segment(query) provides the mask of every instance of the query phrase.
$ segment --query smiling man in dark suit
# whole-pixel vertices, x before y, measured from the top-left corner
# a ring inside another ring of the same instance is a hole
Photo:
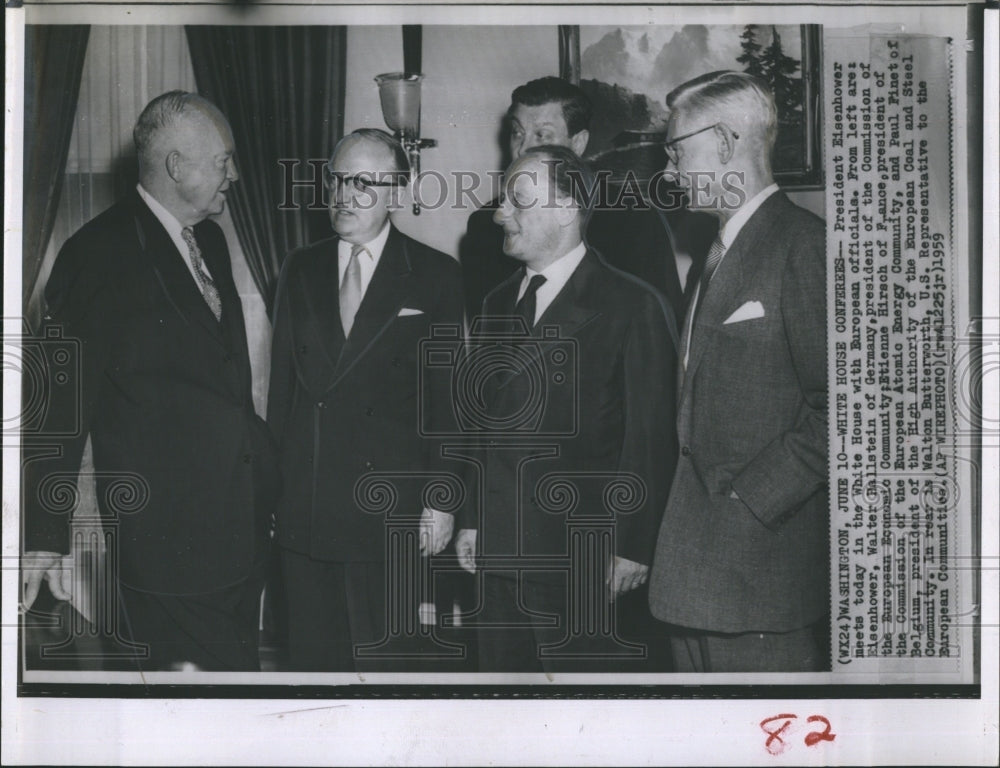
[[[828,668],[821,650],[828,605],[826,281],[824,224],[819,218],[792,204],[773,181],[770,160],[777,129],[775,102],[767,84],[746,73],[716,72],[694,79],[670,93],[667,151],[695,207],[715,213],[722,225],[681,332],[682,375],[677,424],[681,455],[659,537],[650,584],[650,605],[655,616],[675,626],[674,653],[678,671],[813,671]]]
[[[30,564],[25,603],[33,601],[41,574],[45,574],[57,598],[70,596],[60,586],[61,555],[70,551],[66,519],[45,511],[45,480],[78,471],[88,433],[91,439],[102,515],[114,515],[112,485],[118,476],[145,505],[120,517],[116,547],[120,560],[119,604],[104,607],[120,620],[121,636],[148,647],[149,657],[137,659],[142,669],[256,670],[258,611],[277,481],[276,459],[266,425],[254,412],[244,320],[223,232],[209,217],[222,213],[228,189],[237,179],[231,130],[218,108],[196,94],[174,91],[154,99],[143,111],[134,130],[139,169],[137,190],[76,232],[61,249],[46,287],[47,327],[80,342],[80,432],[58,442],[60,456],[29,461],[26,471],[26,543]],[[51,418],[64,419],[73,402],[49,402]]]
[[[531,336],[511,335],[506,359],[522,361],[503,365],[496,376],[484,376],[482,398],[486,423],[510,427],[483,436],[481,506],[466,504],[455,546],[462,566],[475,572],[477,554],[485,559],[478,637],[481,672],[648,670],[649,649],[641,647],[649,637],[628,635],[620,619],[613,637],[609,631],[609,601],[617,605],[646,582],[655,532],[665,503],[676,458],[673,415],[677,333],[672,311],[649,285],[608,265],[583,242],[589,172],[573,152],[561,146],[531,147],[508,169],[504,199],[494,218],[504,231],[504,252],[524,266],[485,298],[483,317],[513,316],[521,320]],[[526,412],[534,397],[545,404],[536,421],[523,424],[511,417]],[[613,489],[627,489],[634,504],[618,510]],[[574,619],[586,626],[601,637],[574,637]],[[576,530],[597,548],[586,551],[575,550]],[[611,536],[583,534],[579,524],[593,524]],[[551,560],[546,569],[531,566],[538,558]],[[561,505],[559,499],[577,499],[577,504]],[[559,562],[573,570],[558,574]],[[540,364],[542,379],[533,377]]]
[[[387,519],[362,507],[356,488],[360,479],[376,472],[430,476],[442,469],[439,445],[419,435],[419,405],[449,407],[449,392],[420,392],[419,341],[429,337],[434,323],[460,327],[463,318],[460,271],[457,261],[400,233],[389,221],[410,170],[401,145],[383,130],[359,129],[340,140],[325,170],[334,236],[289,254],[282,271],[276,303],[268,419],[279,442],[284,483],[277,524],[288,607],[290,665],[297,669],[340,671],[382,668],[378,660],[362,661],[355,646],[375,644],[386,636],[389,598],[400,598],[406,626],[416,624],[418,606],[413,596],[391,595],[386,571],[403,568],[395,555],[386,555]],[[430,534],[422,541],[424,554],[436,554],[451,540],[452,514],[423,508],[423,522]],[[401,480],[394,512],[404,516],[421,516],[422,496]]]

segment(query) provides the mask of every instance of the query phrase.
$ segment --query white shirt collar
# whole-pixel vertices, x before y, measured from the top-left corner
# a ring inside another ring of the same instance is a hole
[[[385,247],[390,229],[390,223],[388,218],[383,227],[377,235],[369,241],[362,244],[367,251],[367,256],[363,251],[359,256],[359,263],[361,271],[362,295],[366,292]],[[353,247],[353,244],[341,238],[338,243],[338,285],[342,284]]]
[[[754,213],[770,196],[779,190],[777,183],[772,183],[759,192],[743,206],[725,223],[720,234],[723,245],[728,250],[732,245],[740,231]]]
[[[526,267],[525,273],[518,291],[518,301],[523,296],[533,275],[542,274],[547,281],[536,291],[536,307],[534,319],[535,324],[568,281],[586,255],[586,246],[582,241],[574,248],[539,272]]]
[[[182,235],[183,226],[175,216],[169,211],[140,184],[136,184],[136,189],[140,197],[164,228],[177,249],[195,282],[200,285],[191,262],[189,249]],[[202,271],[211,277],[207,264],[202,259]]]

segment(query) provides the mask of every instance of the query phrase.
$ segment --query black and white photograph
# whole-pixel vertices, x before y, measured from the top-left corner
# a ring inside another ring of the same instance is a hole
[[[5,764],[410,764],[484,762],[496,764],[993,764],[997,747],[998,402],[996,8],[983,3],[763,5],[299,5],[245,2],[192,4],[26,2],[7,7],[4,336],[3,754]]]

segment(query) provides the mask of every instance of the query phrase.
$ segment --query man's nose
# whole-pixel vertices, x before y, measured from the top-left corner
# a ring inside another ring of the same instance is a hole
[[[227,161],[227,165],[226,169],[227,173],[227,178],[231,184],[239,179],[239,175],[234,158],[230,157]]]
[[[493,216],[494,223],[501,224],[509,217],[509,202],[505,200],[497,208]]]

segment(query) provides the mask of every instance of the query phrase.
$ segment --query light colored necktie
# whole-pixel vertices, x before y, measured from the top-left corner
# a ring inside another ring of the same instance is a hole
[[[214,315],[217,321],[221,319],[222,310],[221,301],[215,282],[209,274],[204,270],[202,255],[191,227],[184,227],[182,231],[182,237],[188,247],[190,260],[198,283],[205,301]]]
[[[349,261],[339,291],[340,315],[345,338],[349,336],[357,312],[363,297],[359,257],[363,253],[368,253],[365,246],[355,243],[352,247]]]

